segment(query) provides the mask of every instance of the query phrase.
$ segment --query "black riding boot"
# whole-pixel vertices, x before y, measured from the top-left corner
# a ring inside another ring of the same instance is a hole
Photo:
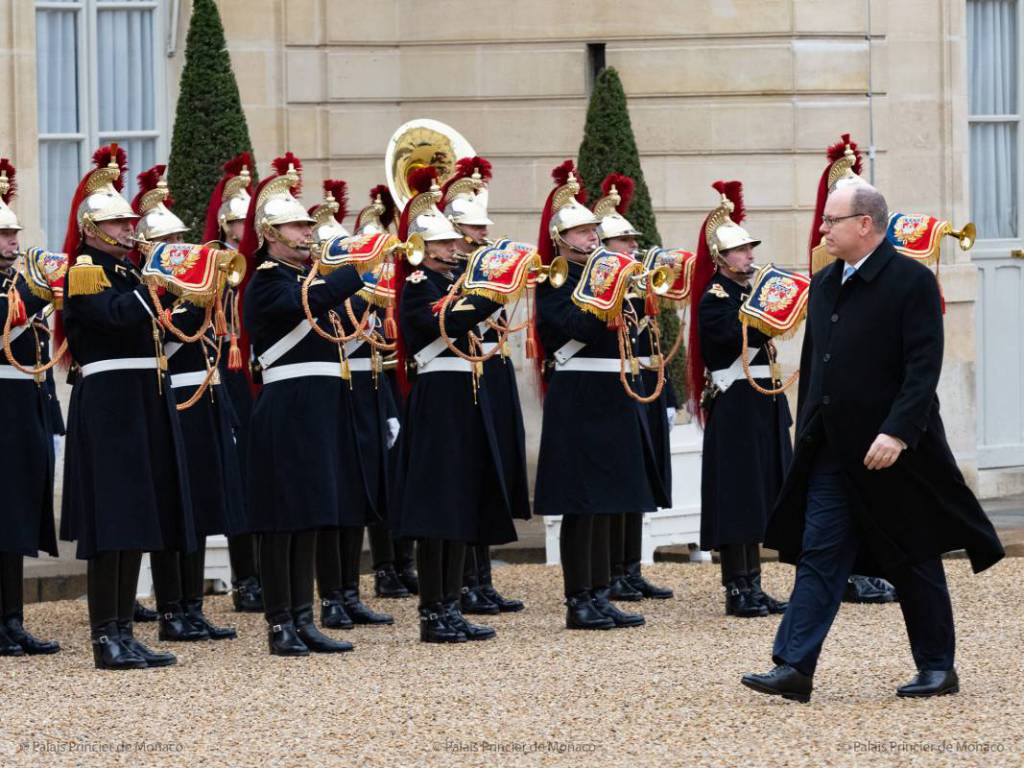
[[[26,631],[23,625],[23,555],[14,553],[1,553],[0,558],[0,615],[3,619],[1,631],[12,641],[22,648],[27,655],[48,655],[60,652],[60,645],[55,641],[43,641]],[[6,642],[0,637],[0,647]]]
[[[768,616],[768,609],[756,599],[746,578],[746,561],[745,544],[725,544],[720,547],[720,562],[722,574],[722,581],[726,594],[725,607],[726,615],[744,618]]]
[[[493,587],[492,566],[489,545],[479,545],[469,548],[476,550],[476,561],[478,584],[478,591],[492,603],[496,605],[500,612],[517,612],[524,609],[524,604],[521,600],[506,598]]]

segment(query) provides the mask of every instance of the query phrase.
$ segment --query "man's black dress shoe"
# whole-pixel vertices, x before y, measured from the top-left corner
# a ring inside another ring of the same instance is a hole
[[[765,674],[750,673],[743,676],[741,680],[743,685],[761,693],[780,696],[785,699],[805,703],[809,702],[812,691],[813,678],[786,664],[782,664]]]
[[[897,695],[901,697],[921,698],[959,693],[959,680],[955,668],[950,670],[920,670],[913,680],[897,689]]]

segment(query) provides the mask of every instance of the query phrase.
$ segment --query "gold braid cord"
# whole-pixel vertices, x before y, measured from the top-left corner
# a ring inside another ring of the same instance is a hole
[[[338,335],[333,335],[320,327],[309,306],[308,292],[318,273],[319,261],[314,261],[312,267],[303,282],[300,289],[302,306],[308,322],[316,333],[324,339],[336,344],[345,344],[359,337],[365,337],[365,332],[368,326],[370,310],[369,303],[361,321],[354,323],[355,329],[352,334],[346,336],[340,325],[340,320],[332,309],[329,314],[332,324],[338,332]]]
[[[438,316],[440,334],[449,350],[459,357],[472,363],[483,363],[500,353],[506,343],[508,334],[507,330],[500,333],[498,341],[494,348],[490,352],[477,355],[466,353],[458,349],[446,330],[445,314],[448,306],[457,295],[466,278],[466,274],[462,273],[449,292],[442,300]],[[471,348],[479,348],[480,340],[471,330],[468,334]]]
[[[373,348],[380,351],[391,352],[397,348],[397,344],[384,341],[380,334],[372,330],[369,334],[364,333],[360,334],[361,338]],[[347,316],[352,326],[358,329],[361,325],[363,321],[357,319],[350,299],[347,299],[344,303]],[[369,304],[364,317],[364,321],[368,320]]]
[[[179,412],[184,411],[192,407],[201,399],[208,389],[213,378],[219,367],[222,347],[221,340],[218,338],[215,344],[216,348],[216,357],[213,365],[209,368],[203,381],[192,396],[184,402],[176,404],[176,408]],[[208,343],[205,337],[201,343]]]
[[[652,354],[659,354],[659,363],[656,368],[657,374],[657,381],[655,389],[650,395],[644,396],[639,395],[634,391],[629,383],[626,373],[626,348],[628,341],[627,323],[623,322],[618,329],[618,342],[620,361],[620,381],[627,395],[634,400],[642,404],[648,404],[658,399],[662,392],[665,381],[665,369],[666,363],[660,354],[660,331],[654,322],[650,327],[652,338]]]
[[[749,383],[753,389],[761,394],[768,396],[773,396],[784,393],[798,379],[799,373],[799,369],[795,370],[778,388],[772,389],[767,389],[756,383],[750,372],[748,337],[748,326],[746,322],[742,322],[742,343],[741,360],[744,373]],[[773,356],[770,354],[770,361],[774,362]]]
[[[664,363],[666,367],[671,363],[681,348],[683,336],[683,325],[680,321],[679,331],[668,354],[664,357]],[[657,366],[644,364],[642,369],[652,371],[657,370]],[[651,325],[657,325],[656,318],[651,318]]]
[[[204,310],[204,320],[196,334],[190,335],[183,332],[174,325],[168,310],[160,310],[160,300],[156,288],[152,283],[147,286],[154,307],[157,311],[157,318],[160,325],[183,343],[194,343],[203,337],[212,324],[213,312],[213,304],[206,306]]]
[[[66,337],[60,347],[48,363],[34,367],[21,364],[15,358],[12,350],[10,334],[16,302],[20,297],[15,289],[18,276],[16,272],[7,295],[8,303],[8,310],[3,329],[2,340],[5,356],[12,367],[21,372],[36,377],[42,375],[55,366],[62,359],[66,352],[68,344]],[[26,318],[26,322],[31,322],[31,318]]]

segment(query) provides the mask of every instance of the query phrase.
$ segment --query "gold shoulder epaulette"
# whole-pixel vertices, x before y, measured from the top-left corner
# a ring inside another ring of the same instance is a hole
[[[719,298],[729,298],[729,295],[721,285],[717,283],[713,283],[709,289],[709,293]]]
[[[111,283],[106,275],[102,266],[93,264],[91,257],[84,255],[77,257],[75,265],[70,268],[67,273],[67,294],[69,298],[78,295],[92,295],[100,293],[105,289],[111,287]]]
[[[277,266],[276,262],[265,260],[257,268],[257,270],[262,270],[269,269],[273,268]]]

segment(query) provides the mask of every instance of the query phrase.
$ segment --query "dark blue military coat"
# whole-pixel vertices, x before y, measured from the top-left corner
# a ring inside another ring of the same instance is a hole
[[[174,393],[165,373],[147,369],[110,371],[78,377],[73,386],[68,417],[62,508],[61,537],[78,542],[77,557],[85,559],[107,550],[193,550],[196,543],[184,446]],[[78,366],[114,359],[156,357],[153,329],[154,307],[133,265],[85,245],[81,252],[99,266],[110,285],[93,294],[67,295],[62,317],[72,357]],[[163,299],[169,306],[173,297],[167,294]]]
[[[202,537],[219,534],[234,535],[248,530],[244,512],[244,493],[233,425],[234,411],[224,384],[213,383],[192,407],[179,412],[188,463],[192,504],[196,533]],[[188,401],[198,389],[196,383],[178,387],[179,376],[203,373],[215,363],[215,337],[211,330],[206,332],[207,345],[200,341],[186,344],[171,339],[165,345],[171,382],[177,401]],[[203,320],[204,310],[193,305],[181,304],[171,316],[175,326],[187,334],[194,335]]]
[[[475,400],[471,373],[454,371],[416,374],[407,401],[402,433],[399,477],[396,495],[397,534],[407,538],[434,538],[483,544],[502,544],[517,539],[512,518],[487,381],[482,376]],[[409,359],[440,336],[439,322],[431,307],[449,291],[453,279],[440,273],[427,269],[413,274],[403,288],[399,315],[402,336]],[[466,332],[499,308],[499,304],[479,296],[469,296],[450,303],[446,316],[446,332],[466,350]],[[450,359],[457,356],[446,348],[436,359]]]
[[[712,400],[706,419],[703,441],[701,496],[701,548],[707,550],[730,544],[749,544],[763,541],[768,515],[780,490],[785,472],[793,458],[789,430],[792,421],[786,395],[766,396],[759,393],[742,376]],[[740,356],[742,345],[742,328],[738,314],[746,289],[726,277],[717,274],[700,300],[698,318],[702,354],[709,371],[728,369]],[[747,328],[750,365],[768,365],[767,337],[756,329]],[[757,378],[758,384],[765,388],[773,387],[771,378]]]
[[[307,375],[264,384],[254,404],[250,425],[247,478],[249,527],[254,532],[294,532],[346,526],[361,526],[379,519],[365,492],[365,481],[358,462],[351,461],[359,453],[355,436],[353,398],[349,383],[341,378],[341,360],[339,346],[310,331],[269,368],[310,363],[336,365],[339,375]],[[250,280],[244,298],[244,319],[254,355],[258,358],[301,323],[307,323],[301,303],[301,285],[307,270],[265,259]],[[344,267],[317,281],[309,290],[309,305],[320,326],[334,334],[327,313],[363,287],[360,277],[353,267]]]
[[[667,430],[662,432],[658,450],[653,445],[647,407],[627,396],[617,372],[554,371],[553,354],[572,339],[586,344],[574,357],[619,359],[617,332],[609,328],[605,322],[575,306],[570,295],[580,279],[584,267],[571,261],[567,279],[562,288],[555,289],[545,282],[537,288],[538,331],[546,356],[546,392],[534,501],[535,512],[541,515],[592,514],[616,514],[654,511],[671,503],[659,473],[659,456],[668,455]],[[645,394],[643,379],[638,376],[631,383],[636,394]]]
[[[0,355],[0,365],[6,375],[0,379],[0,455],[4,455],[4,491],[0,509],[0,552],[36,556],[40,549],[56,557],[57,546],[53,512],[54,450],[53,397],[45,381],[36,381],[13,368],[5,356]],[[30,322],[12,330],[12,351],[16,360],[24,366],[38,367],[44,360],[45,336]],[[18,290],[30,319],[46,302],[30,293],[23,279],[18,277]],[[1,271],[0,276],[0,319],[6,318],[8,310],[7,292],[14,277],[13,271]]]

